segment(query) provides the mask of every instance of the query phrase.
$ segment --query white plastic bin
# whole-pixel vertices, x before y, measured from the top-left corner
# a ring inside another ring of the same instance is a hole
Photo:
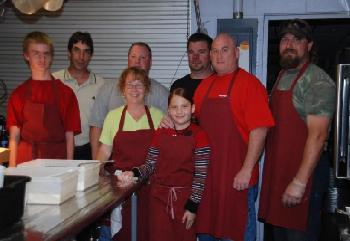
[[[35,159],[35,160],[23,163],[18,166],[30,166],[49,167],[47,168],[56,167],[61,167],[77,169],[78,171],[78,176],[77,191],[83,191],[88,188],[98,183],[99,177],[100,162],[95,160],[71,160],[51,159]]]
[[[70,198],[74,196],[77,190],[78,172],[76,169],[70,169],[58,167],[54,168],[50,168],[35,166],[20,166],[22,167],[8,168],[5,170],[5,174],[10,175],[20,175],[29,176],[32,178],[31,182],[27,183],[26,194],[26,199],[27,203],[34,204],[60,204]]]

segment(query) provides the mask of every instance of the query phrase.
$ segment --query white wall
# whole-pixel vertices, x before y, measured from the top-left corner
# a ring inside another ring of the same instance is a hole
[[[265,67],[266,69],[266,56],[263,54],[266,53],[267,45],[266,41],[267,37],[267,33],[266,24],[269,19],[284,19],[297,17],[301,18],[305,17],[310,18],[322,18],[349,17],[349,12],[350,0],[296,0],[292,1],[288,0],[243,0],[243,18],[257,18],[259,23],[258,30],[256,69],[256,76],[264,83],[266,82],[265,78],[266,74]],[[211,37],[215,37],[217,28],[217,19],[225,19],[232,18],[233,12],[234,0],[200,0],[200,14],[205,27]],[[191,31],[195,32],[197,28],[194,8],[194,4],[192,7],[192,22]]]

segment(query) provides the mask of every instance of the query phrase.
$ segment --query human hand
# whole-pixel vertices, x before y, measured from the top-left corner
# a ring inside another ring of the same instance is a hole
[[[117,186],[122,187],[126,187],[130,186],[134,183],[134,179],[135,179],[134,175],[132,171],[124,171],[126,172],[116,173],[117,179]]]
[[[241,191],[247,189],[249,186],[249,184],[251,176],[251,170],[249,170],[245,168],[242,167],[241,169],[236,175],[234,179],[233,186],[236,190]]]
[[[105,163],[104,162],[100,162],[99,169],[99,176],[108,176],[109,174],[105,169]]]
[[[190,211],[186,210],[184,213],[182,220],[182,223],[186,223],[186,228],[187,230],[191,228],[194,222],[196,215],[195,213],[191,213]]]
[[[282,202],[284,207],[289,207],[287,208],[293,207],[301,203],[302,198],[304,194],[306,186],[306,184],[302,183],[296,179],[294,178],[289,184],[286,189],[282,197]]]
[[[164,115],[159,125],[159,127],[169,129],[167,128],[174,129],[174,124],[173,122],[168,115]]]

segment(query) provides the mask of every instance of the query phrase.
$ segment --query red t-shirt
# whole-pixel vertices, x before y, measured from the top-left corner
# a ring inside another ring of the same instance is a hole
[[[233,118],[238,129],[241,134],[243,139],[246,143],[248,142],[249,132],[259,127],[270,127],[274,125],[274,121],[269,108],[267,92],[264,87],[257,78],[240,68],[231,91],[230,99]],[[233,74],[231,72],[230,74],[219,76],[215,74],[203,80],[195,92],[194,101],[196,108],[196,115],[199,116],[202,102],[212,82],[215,81],[208,95],[209,98],[218,98],[226,96]]]
[[[59,108],[63,123],[65,131],[72,131],[76,134],[80,134],[81,130],[80,116],[78,104],[76,97],[72,89],[65,85],[59,80],[46,80],[42,81],[29,79],[17,87],[10,96],[7,111],[7,128],[12,126],[16,126],[22,128],[24,119],[23,116],[23,109],[26,98],[26,92],[28,85],[32,85],[31,96],[31,101],[42,104],[47,103],[54,101],[55,95],[57,93],[59,93]],[[55,81],[58,87],[58,91],[53,91],[51,81]]]
[[[205,131],[200,127],[194,124],[189,124],[191,125],[184,130],[176,131],[174,129],[170,128],[158,128],[153,137],[151,145],[152,147],[159,148],[160,143],[159,142],[159,137],[161,134],[165,134],[169,136],[181,134],[179,135],[185,135],[186,137],[188,130],[189,132],[188,136],[189,135],[194,137],[195,143],[195,149],[199,148],[208,147],[209,147],[209,142],[208,137]]]
[[[249,135],[250,131],[260,127],[270,127],[274,125],[274,121],[268,104],[268,98],[267,93],[264,87],[256,77],[250,74],[243,69],[239,69],[234,83],[231,90],[230,97],[230,101],[233,119],[244,141],[248,144]],[[200,117],[201,105],[211,84],[215,81],[208,95],[209,98],[214,98],[227,97],[229,85],[234,73],[230,73],[230,74],[219,76],[215,74],[203,80],[195,92],[194,101],[196,108],[196,115]],[[259,169],[257,164],[256,164],[253,171],[250,182],[250,186],[255,185],[258,180],[258,175]],[[218,124],[221,122],[218,119]]]

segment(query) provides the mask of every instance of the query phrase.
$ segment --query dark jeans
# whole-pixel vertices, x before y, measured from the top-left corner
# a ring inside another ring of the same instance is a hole
[[[306,232],[279,227],[272,225],[272,230],[274,241],[318,241],[319,236],[321,228],[321,211],[328,185],[329,180],[330,156],[328,152],[323,152],[317,165],[314,171],[313,181],[311,190],[309,207],[308,218],[308,226]]]
[[[87,144],[80,146],[75,146],[74,151],[74,159],[77,160],[91,160],[92,158],[92,153],[90,143],[87,143]]]

